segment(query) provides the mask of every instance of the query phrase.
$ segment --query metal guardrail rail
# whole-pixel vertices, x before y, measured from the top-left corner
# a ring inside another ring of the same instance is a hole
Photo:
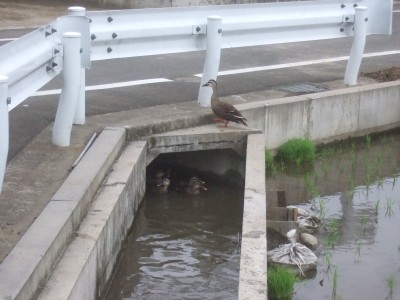
[[[64,81],[53,132],[53,143],[60,146],[69,146],[72,123],[85,124],[85,68],[89,68],[91,61],[116,58],[206,50],[202,81],[199,89],[198,103],[202,106],[210,106],[210,90],[201,87],[209,78],[216,78],[218,73],[221,49],[228,48],[346,37],[355,36],[344,78],[345,82],[351,86],[356,83],[367,34],[391,34],[393,0],[325,0],[323,1],[305,1],[192,7],[126,10],[87,12],[82,7],[72,7],[68,16],[61,17],[49,24],[0,48],[0,192],[2,185],[8,151],[8,112],[19,104],[61,72],[63,72]]]

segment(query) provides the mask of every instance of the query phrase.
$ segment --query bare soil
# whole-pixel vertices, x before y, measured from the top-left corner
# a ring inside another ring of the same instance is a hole
[[[398,67],[393,67],[391,68],[382,70],[374,72],[362,74],[365,76],[381,82],[395,81],[400,79],[400,68]]]

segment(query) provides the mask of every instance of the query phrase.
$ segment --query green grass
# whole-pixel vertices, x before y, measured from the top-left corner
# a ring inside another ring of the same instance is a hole
[[[274,160],[274,158],[271,153],[268,149],[265,149],[265,163],[266,169],[267,171],[271,171],[272,175],[275,176],[277,171],[276,166]]]
[[[288,300],[292,298],[294,287],[295,282],[296,284],[296,277],[294,273],[285,267],[281,267],[277,266],[278,267],[269,267],[267,272],[268,294],[269,299]]]
[[[315,160],[316,154],[316,148],[315,143],[309,140],[305,139],[294,138],[296,139],[291,139],[286,142],[279,147],[278,151],[278,155],[283,161],[293,163],[299,164],[303,162],[310,162]]]

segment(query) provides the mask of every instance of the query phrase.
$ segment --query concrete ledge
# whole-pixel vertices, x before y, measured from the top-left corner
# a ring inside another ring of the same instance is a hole
[[[267,280],[266,276],[267,270],[267,261],[266,257],[267,253],[266,218],[266,198],[265,175],[265,158],[264,139],[263,134],[254,134],[248,136],[247,151],[245,188],[243,216],[241,254],[240,262],[239,285],[239,300],[249,299],[247,300],[267,299]]]
[[[38,299],[42,300],[83,299],[87,300],[96,299],[102,292],[110,276],[123,242],[132,223],[136,212],[145,192],[146,168],[146,141],[137,141],[128,145],[116,163],[78,229],[74,238],[65,251],[44,288]]]
[[[218,127],[214,124],[183,129],[155,135],[148,137],[148,143],[149,154],[147,160],[147,164],[151,163],[152,160],[162,153],[182,152],[208,150],[219,149],[232,149],[241,156],[244,157],[246,151],[247,135],[253,133],[259,133],[262,131],[235,124],[232,124],[228,127]]]
[[[44,282],[49,275],[69,239],[78,225],[82,217],[87,212],[87,207],[112,164],[118,155],[125,142],[125,130],[118,128],[106,128],[76,167],[71,173],[36,220],[5,259],[0,266],[0,299],[32,299],[37,290]]]

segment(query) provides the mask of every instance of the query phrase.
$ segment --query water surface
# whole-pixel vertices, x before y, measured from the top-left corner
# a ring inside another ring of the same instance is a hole
[[[208,191],[200,196],[189,196],[173,192],[166,195],[147,194],[129,235],[127,243],[108,292],[105,298],[110,300],[121,299],[236,299],[238,290],[240,239],[243,203],[243,188],[235,186],[229,186],[207,182]]]
[[[372,136],[326,148],[319,152],[318,158],[311,167],[284,166],[283,171],[279,170],[273,178],[272,174],[267,174],[267,188],[286,191],[287,205],[295,205],[313,212],[322,218],[324,224],[316,235],[322,245],[315,253],[318,258],[317,272],[312,274],[311,278],[303,279],[295,285],[293,300],[350,299],[376,300],[381,299],[400,299],[400,135],[396,132],[384,135]],[[336,228],[337,235],[336,240],[332,243],[330,232]],[[336,269],[336,286],[333,277]],[[390,280],[394,288],[390,288]]]

